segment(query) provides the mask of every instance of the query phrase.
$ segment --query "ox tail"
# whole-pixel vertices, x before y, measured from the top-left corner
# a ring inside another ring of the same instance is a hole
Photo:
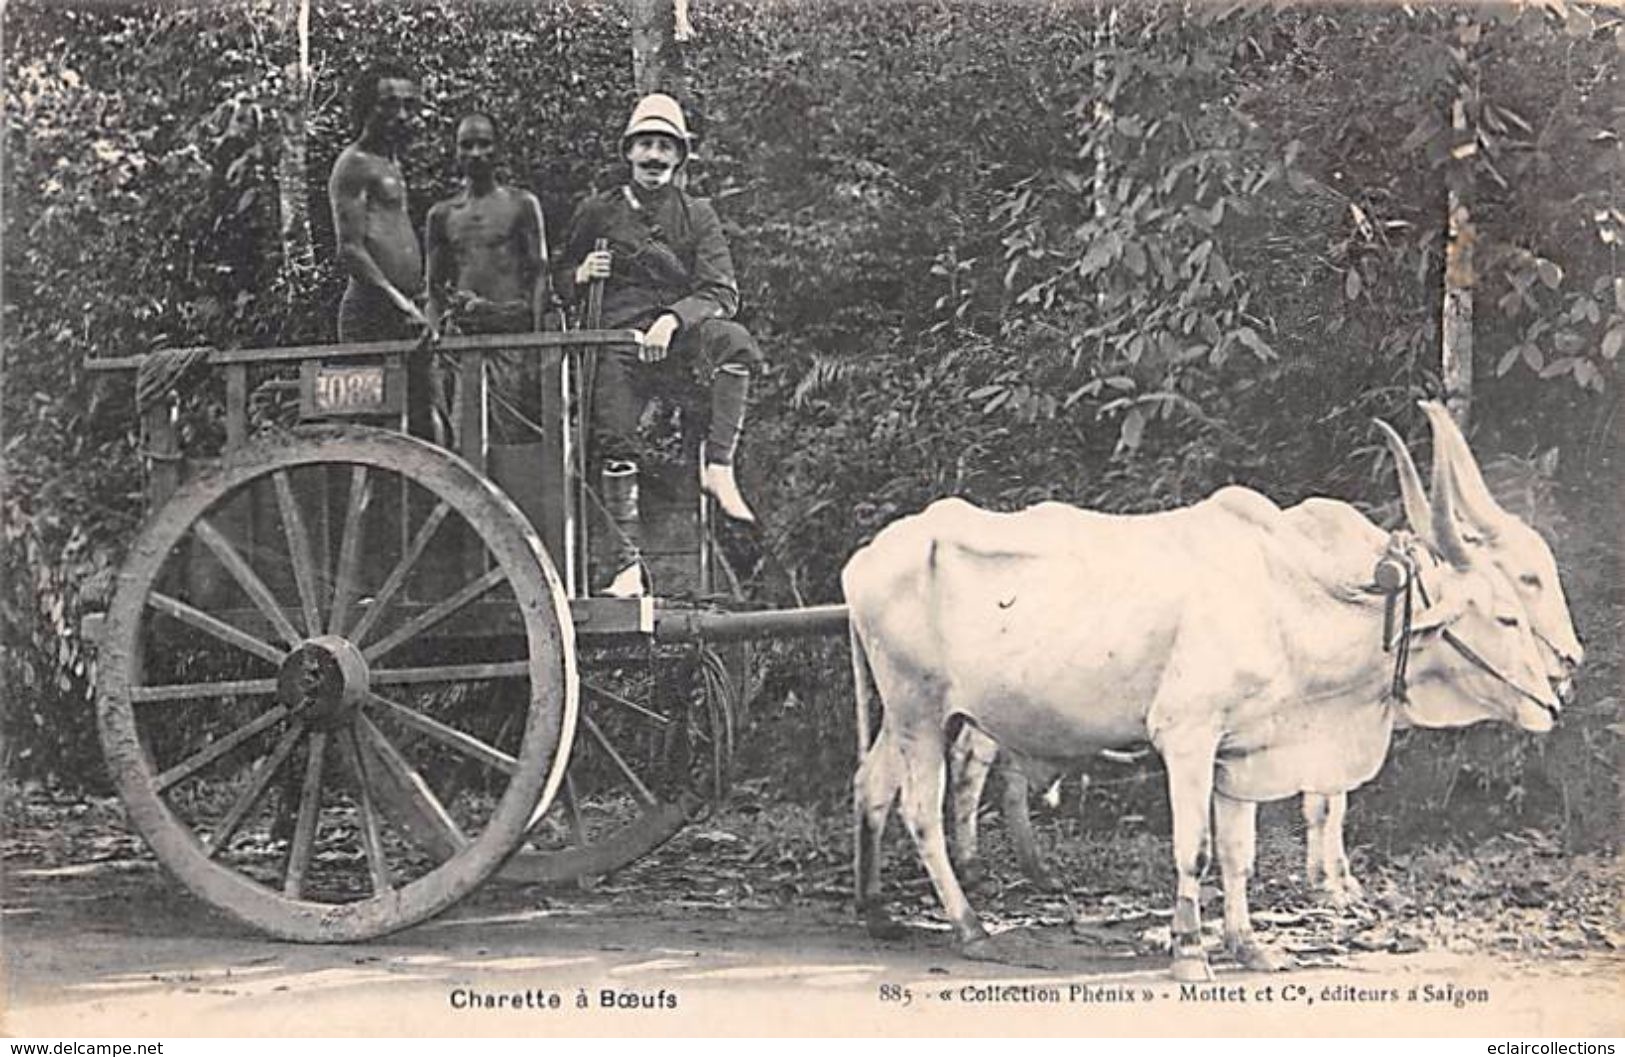
[[[849,621],[850,646],[854,681],[855,724],[860,761],[873,745],[873,725],[871,720],[875,702],[879,696],[878,689],[856,621]]]

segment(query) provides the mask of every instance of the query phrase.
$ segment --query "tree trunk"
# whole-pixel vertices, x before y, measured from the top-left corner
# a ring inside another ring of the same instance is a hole
[[[307,135],[310,93],[309,35],[310,19],[309,0],[278,0],[278,27],[286,43],[293,37],[289,60],[283,65],[278,182],[283,278],[292,297],[301,287],[299,276],[309,276],[314,269],[307,174]]]
[[[1457,47],[1452,50],[1457,66],[1455,96],[1451,105],[1451,156],[1445,176],[1448,182],[1445,257],[1441,319],[1441,376],[1446,406],[1464,432],[1469,424],[1473,393],[1473,320],[1475,275],[1473,253],[1476,234],[1471,218],[1474,158],[1477,150],[1476,131],[1469,127],[1466,100],[1476,97],[1476,74],[1472,52],[1479,39],[1480,29],[1464,16],[1457,16]]]
[[[692,32],[687,23],[687,0],[629,0],[630,6],[634,83],[639,96],[654,92],[664,92],[682,100],[686,95],[686,73],[677,40],[680,4],[684,32]]]
[[[1107,216],[1110,152],[1110,133],[1115,118],[1114,101],[1110,94],[1111,74],[1106,61],[1107,52],[1115,52],[1119,15],[1117,0],[1095,0],[1094,55],[1092,77],[1094,132],[1093,159],[1094,167],[1091,185],[1093,218],[1102,223]],[[1096,316],[1103,315],[1106,292],[1104,284],[1096,284]]]
[[[1446,405],[1456,422],[1465,430],[1470,418],[1473,384],[1473,251],[1474,231],[1469,210],[1459,192],[1450,190],[1448,197],[1447,239],[1445,257],[1441,344],[1441,373]]]

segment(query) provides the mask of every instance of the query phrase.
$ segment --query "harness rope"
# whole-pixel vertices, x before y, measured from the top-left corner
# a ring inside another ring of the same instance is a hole
[[[1414,598],[1418,596],[1424,608],[1433,605],[1421,576],[1421,568],[1415,552],[1420,543],[1408,533],[1395,532],[1383,558],[1379,562],[1371,589],[1386,594],[1383,651],[1395,653],[1395,667],[1387,699],[1400,704],[1408,704],[1407,679],[1413,636]],[[1556,712],[1549,704],[1515,683],[1470,646],[1447,626],[1441,629],[1441,639],[1470,663],[1556,718]],[[1396,604],[1400,610],[1400,627],[1397,639],[1392,636]]]

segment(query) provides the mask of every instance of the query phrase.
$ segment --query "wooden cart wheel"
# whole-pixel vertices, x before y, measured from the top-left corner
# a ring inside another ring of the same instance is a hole
[[[571,619],[560,580],[519,510],[469,465],[441,449],[406,436],[358,427],[322,426],[255,443],[180,488],[143,528],[121,573],[101,644],[98,707],[104,754],[132,822],[165,865],[202,899],[279,938],[319,942],[365,940],[424,920],[462,898],[503,863],[561,786],[576,724],[578,690]]]
[[[580,728],[566,781],[551,810],[534,827],[523,849],[502,872],[504,880],[549,883],[591,880],[637,861],[668,841],[687,824],[705,816],[726,797],[731,759],[736,678],[715,651],[697,651],[694,647],[641,645],[634,647],[582,647],[578,660],[583,672]]]
[[[747,644],[657,645],[650,643],[618,646],[582,643],[578,655],[582,693],[581,725],[565,786],[548,814],[534,828],[524,848],[503,871],[502,879],[520,882],[587,882],[641,859],[726,801],[737,725],[746,697],[751,653]],[[723,561],[717,585],[736,599],[742,597],[737,580]]]

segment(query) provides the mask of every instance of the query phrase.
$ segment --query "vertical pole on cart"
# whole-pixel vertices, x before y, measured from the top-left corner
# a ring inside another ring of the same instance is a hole
[[[589,508],[588,504],[589,472],[588,442],[590,435],[593,397],[596,381],[597,349],[578,346],[571,353],[581,359],[581,368],[576,374],[576,496],[575,508],[580,543],[578,549],[581,571],[582,594],[591,594],[591,556],[588,539]],[[589,285],[584,323],[587,330],[601,330],[602,322],[604,280],[595,277]],[[594,252],[603,252],[609,248],[608,239],[600,238],[594,242]]]
[[[579,574],[579,543],[577,525],[582,516],[575,482],[578,476],[573,426],[570,420],[571,409],[579,407],[576,397],[576,365],[573,348],[565,344],[558,349],[557,387],[551,397],[557,401],[557,416],[549,415],[544,411],[544,421],[557,424],[559,442],[560,489],[563,505],[562,525],[563,569],[566,593],[571,599],[585,595],[582,578]],[[567,323],[560,330],[569,329]]]

